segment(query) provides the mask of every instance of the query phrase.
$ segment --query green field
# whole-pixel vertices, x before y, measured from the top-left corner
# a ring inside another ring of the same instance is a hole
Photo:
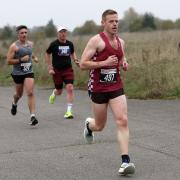
[[[125,91],[129,98],[141,98],[145,99],[150,98],[176,98],[180,97],[180,51],[179,47],[180,39],[180,31],[172,30],[174,31],[158,31],[150,32],[128,33],[123,33],[119,35],[125,40],[126,50],[126,56],[130,66],[129,71],[125,72],[121,72],[125,86]],[[49,44],[53,39],[32,39],[34,42],[34,51],[40,60],[39,64],[34,64],[34,70],[36,79],[36,83],[38,86],[53,87],[51,77],[47,74],[47,69],[44,58],[46,49]],[[10,76],[12,66],[7,66],[5,57],[9,46],[11,42],[9,41],[2,41],[0,44],[0,85],[14,85]],[[74,66],[76,78],[75,83],[76,88],[81,88],[86,89],[88,77],[88,71],[81,71],[78,67]],[[69,36],[69,39],[74,42],[76,51],[79,58],[81,57],[81,54],[88,40],[92,36]]]

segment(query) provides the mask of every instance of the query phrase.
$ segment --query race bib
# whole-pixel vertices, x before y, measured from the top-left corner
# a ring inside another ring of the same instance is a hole
[[[105,83],[115,83],[117,80],[117,69],[101,69],[100,74],[100,82]]]
[[[24,72],[26,72],[30,70],[32,65],[32,63],[21,63],[21,70]]]
[[[59,46],[58,49],[58,55],[61,56],[69,56],[70,54],[70,47],[68,46]]]

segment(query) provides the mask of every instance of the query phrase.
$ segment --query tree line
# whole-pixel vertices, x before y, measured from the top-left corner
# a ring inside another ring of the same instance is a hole
[[[175,21],[167,19],[168,20],[163,20],[154,16],[152,13],[147,12],[143,14],[140,14],[136,12],[133,8],[129,8],[124,14],[123,18],[119,20],[119,31],[122,32],[133,32],[148,31],[161,30],[180,29],[180,18],[176,19]],[[55,37],[56,33],[56,27],[52,19],[44,26],[40,26],[31,28],[31,36],[35,38]],[[74,29],[71,33],[74,35],[82,35],[95,34],[101,31],[102,27],[101,26],[96,24],[93,20],[87,20],[83,25],[75,28]],[[0,28],[0,39],[10,39],[14,38],[16,34],[15,31],[15,26],[14,26],[7,25],[2,28]]]

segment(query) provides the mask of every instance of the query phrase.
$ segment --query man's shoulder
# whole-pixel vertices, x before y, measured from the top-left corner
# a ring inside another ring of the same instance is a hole
[[[101,38],[100,34],[97,34],[93,36],[89,39],[91,40],[89,41],[96,42],[98,41],[102,39]]]
[[[31,44],[32,46],[33,42],[28,40],[27,43],[27,44]]]
[[[9,47],[11,49],[16,49],[17,47],[17,41],[15,41],[11,43]]]
[[[118,38],[121,44],[124,45],[124,43],[125,43],[123,39],[118,36]]]
[[[56,40],[51,41],[50,45],[55,45],[59,43],[58,39],[54,39]]]
[[[124,41],[120,35],[118,33],[116,37],[122,42],[124,42]]]
[[[28,40],[26,44],[27,44],[28,47],[33,47],[33,42]]]
[[[66,40],[66,43],[69,44],[73,44],[73,42],[69,40]]]

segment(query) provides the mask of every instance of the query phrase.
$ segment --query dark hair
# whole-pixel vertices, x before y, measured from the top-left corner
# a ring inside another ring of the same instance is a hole
[[[16,28],[16,32],[17,32],[22,29],[28,29],[27,26],[23,25],[18,26]]]
[[[115,10],[109,9],[108,9],[104,11],[102,15],[102,19],[104,20],[108,14],[109,15],[118,14]]]

